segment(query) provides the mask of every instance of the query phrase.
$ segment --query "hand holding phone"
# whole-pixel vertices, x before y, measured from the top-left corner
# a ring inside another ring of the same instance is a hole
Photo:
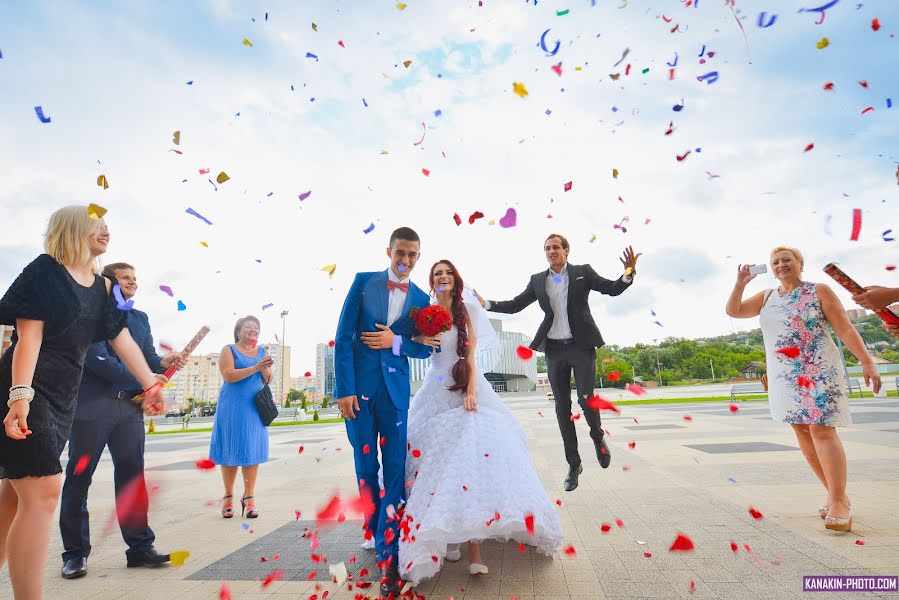
[[[759,264],[757,265],[752,265],[749,269],[749,273],[752,275],[758,275],[762,274],[767,273],[767,264]]]

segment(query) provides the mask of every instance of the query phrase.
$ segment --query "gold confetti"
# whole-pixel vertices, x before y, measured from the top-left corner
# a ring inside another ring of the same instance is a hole
[[[172,140],[175,145],[180,145],[180,130],[178,130],[173,133],[173,138]]]
[[[249,39],[245,38],[242,40],[242,44],[248,47],[253,47],[253,44]]]
[[[513,92],[518,95],[523,99],[528,93],[528,92],[523,83],[517,82],[513,82]]]
[[[107,209],[104,208],[96,204],[91,203],[88,207],[88,211],[89,217],[98,220],[102,218],[107,213]]]
[[[582,69],[582,67],[580,66],[576,66],[575,69],[577,71],[581,71]]]
[[[402,2],[397,2],[396,7],[398,10],[403,11],[407,6],[408,5]]]
[[[617,168],[613,168],[612,173],[614,179],[617,179],[619,174],[619,172]]]
[[[173,566],[177,568],[183,566],[185,562],[190,555],[190,552],[185,550],[178,550],[170,553],[170,561]]]
[[[381,73],[383,78],[385,79],[389,79],[388,75],[385,73],[383,72]]]
[[[314,22],[312,22],[312,29],[317,32],[317,24]]]
[[[325,266],[320,269],[323,272],[327,272],[329,276],[329,278],[333,278],[334,273],[336,269],[336,264],[330,264]]]
[[[821,38],[821,40],[816,43],[817,50],[818,49],[823,49],[828,46],[829,46],[829,40],[826,36]]]
[[[108,181],[106,177],[106,176],[102,174],[98,176],[97,181],[97,185],[102,187],[104,189],[108,189],[109,187]]]
[[[200,244],[204,247],[208,248],[208,246],[207,242],[203,241],[200,241]]]
[[[217,183],[222,184],[230,179],[230,177],[223,171],[217,175],[216,179]]]
[[[382,155],[386,155],[390,153],[389,152],[388,150],[381,150],[380,154]]]
[[[403,64],[405,68],[409,68],[412,64],[412,60],[407,60],[403,62]]]
[[[488,221],[488,225],[491,226],[495,225],[496,223],[497,222],[493,219],[491,219]]]
[[[596,234],[594,234],[591,236],[590,243],[595,243],[595,242],[597,238]]]

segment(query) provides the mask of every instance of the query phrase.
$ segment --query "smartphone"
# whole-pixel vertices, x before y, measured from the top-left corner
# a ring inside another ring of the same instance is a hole
[[[767,272],[767,264],[757,264],[759,265],[754,265],[750,267],[749,272],[752,275],[758,275],[763,274]]]

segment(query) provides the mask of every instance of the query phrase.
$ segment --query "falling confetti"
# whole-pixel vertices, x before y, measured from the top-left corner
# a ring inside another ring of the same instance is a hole
[[[218,184],[222,184],[230,179],[230,177],[223,171],[217,175],[216,180]]]
[[[34,109],[36,115],[42,123],[50,123],[53,119],[50,117],[46,117],[43,112],[42,106],[35,106]]]
[[[320,271],[329,273],[328,274],[329,278],[333,278],[334,273],[336,269],[336,264],[330,264],[321,268]]]
[[[79,458],[74,469],[74,475],[81,475],[85,471],[89,464],[91,459],[90,455],[85,454],[80,457]]]
[[[759,520],[763,518],[763,514],[759,511],[753,507],[750,506],[748,510],[749,513],[754,519]]]
[[[185,550],[177,550],[170,553],[170,561],[173,567],[179,568],[184,565],[186,561],[190,556],[190,552]]]
[[[530,360],[533,356],[533,350],[525,346],[519,345],[516,350],[518,357],[522,360]]]
[[[102,174],[98,176],[97,181],[97,185],[103,188],[104,189],[108,189],[109,187],[108,181],[106,176]]]
[[[826,36],[821,38],[816,44],[817,49],[823,49],[830,45],[829,39]]]
[[[104,216],[108,210],[94,203],[88,205],[88,216],[94,219],[98,220]]]
[[[253,47],[253,43],[248,39],[243,37],[242,44],[248,47]]]
[[[852,228],[850,239],[852,241],[858,241],[860,233],[862,224],[862,210],[857,208],[853,209]]]
[[[523,99],[528,93],[527,89],[523,83],[515,82],[513,84],[513,92],[518,95]]]

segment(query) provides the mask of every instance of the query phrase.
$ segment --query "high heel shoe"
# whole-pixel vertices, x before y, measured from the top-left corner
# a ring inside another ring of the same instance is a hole
[[[819,508],[818,513],[819,515],[822,520],[826,519],[829,508],[827,505],[823,505]]]
[[[484,574],[488,574],[489,570],[487,566],[483,564],[477,563],[470,563],[469,567],[469,571],[470,575]]]
[[[246,518],[251,519],[258,518],[259,514],[255,506],[249,506],[246,504],[246,500],[253,499],[255,496],[245,496],[241,498],[241,505],[242,509],[241,516],[242,518],[246,512]]]
[[[226,519],[234,518],[233,504],[230,501],[226,503],[223,503],[221,510],[221,516]],[[233,497],[232,495],[227,495],[222,498],[223,501]]]
[[[841,532],[849,532],[852,528],[852,516],[850,511],[848,518],[843,518],[833,517],[829,515],[825,518],[825,529]]]

